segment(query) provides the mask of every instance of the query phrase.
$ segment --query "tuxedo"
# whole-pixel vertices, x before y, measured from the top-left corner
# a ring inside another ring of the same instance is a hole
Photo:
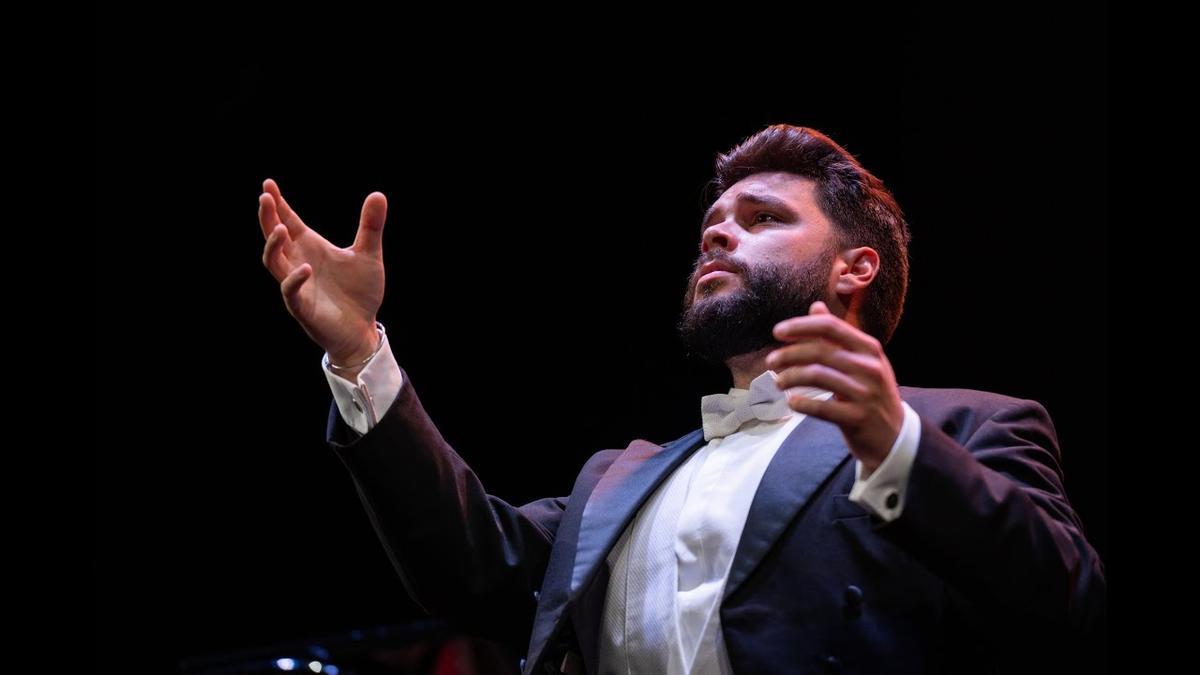
[[[855,481],[854,462],[837,425],[809,416],[796,426],[770,461],[754,496],[720,602],[720,628],[735,673],[900,672],[1027,672],[1054,668],[1087,655],[1107,626],[1105,570],[1065,495],[1057,438],[1049,416],[1038,402],[967,389],[901,388],[901,397],[920,417],[920,440],[906,486],[904,513],[887,523],[848,498]],[[515,506],[487,493],[467,464],[443,439],[422,406],[406,372],[403,388],[365,436],[347,427],[335,403],[330,410],[326,439],[349,471],[372,522],[408,593],[426,611],[524,653],[523,672],[599,672],[598,640],[610,571],[606,557],[656,488],[706,442],[699,428],[663,446],[637,439],[623,449],[601,450],[586,460],[569,494]]]

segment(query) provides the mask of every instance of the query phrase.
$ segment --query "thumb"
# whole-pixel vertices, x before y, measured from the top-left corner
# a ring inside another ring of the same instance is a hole
[[[816,301],[810,306],[809,315],[827,314],[831,314],[831,313],[826,304],[822,301]]]
[[[359,227],[353,247],[359,252],[382,256],[382,235],[387,209],[387,201],[382,192],[372,192],[364,202],[361,214]]]

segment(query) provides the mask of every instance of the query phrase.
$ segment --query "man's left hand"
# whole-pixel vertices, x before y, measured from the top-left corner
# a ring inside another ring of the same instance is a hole
[[[899,434],[904,420],[904,413],[894,373],[879,341],[831,313],[825,303],[817,301],[810,307],[810,314],[785,320],[775,326],[774,335],[779,341],[795,343],[777,349],[768,355],[765,366],[777,373],[780,390],[798,386],[810,386],[832,391],[834,395],[826,400],[817,400],[798,394],[788,395],[788,406],[795,411],[837,424],[842,431],[852,455],[863,463],[864,476],[872,472],[883,462]]]

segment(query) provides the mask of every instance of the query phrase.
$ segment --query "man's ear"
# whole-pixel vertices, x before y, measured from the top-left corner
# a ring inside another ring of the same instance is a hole
[[[871,284],[879,271],[879,255],[875,250],[869,247],[858,247],[841,251],[836,257],[834,270],[836,275],[835,286],[835,292],[840,296],[847,296],[857,294]]]

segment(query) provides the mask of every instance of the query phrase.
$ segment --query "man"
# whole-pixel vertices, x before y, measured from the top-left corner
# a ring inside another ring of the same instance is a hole
[[[702,427],[662,446],[636,439],[624,450],[601,450],[584,464],[570,495],[514,507],[488,493],[424,412],[412,383],[396,363],[376,315],[383,298],[382,233],[387,201],[379,192],[367,197],[354,246],[338,250],[302,223],[269,179],[260,198],[260,222],[267,237],[263,262],[279,282],[288,310],[326,352],[323,363],[334,397],[326,439],[347,467],[407,591],[426,610],[500,642],[527,649],[521,668],[528,673],[1023,672],[1077,663],[1106,625],[1105,571],[1064,494],[1055,429],[1042,405],[977,390],[899,387],[883,349],[899,321],[907,288],[909,231],[899,208],[882,183],[832,140],[811,129],[776,124],[759,132],[717,160],[717,197],[701,222],[701,253],[689,284],[678,328],[691,353],[729,367],[734,388],[701,399]]]

